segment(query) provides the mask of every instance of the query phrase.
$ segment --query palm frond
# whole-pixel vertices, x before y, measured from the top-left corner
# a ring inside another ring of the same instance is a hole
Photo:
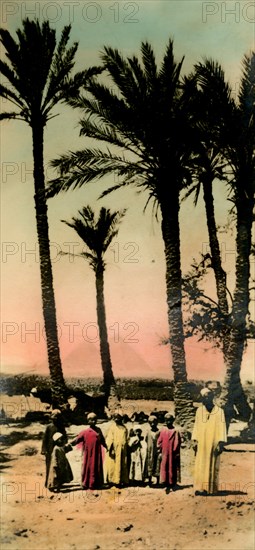
[[[143,97],[146,97],[147,93],[147,84],[146,77],[144,73],[137,57],[133,56],[132,58],[128,58],[128,62],[135,78],[138,86],[140,90]]]
[[[88,205],[79,210],[79,218],[75,217],[72,218],[72,222],[62,220],[65,224],[74,229],[85,244],[90,252],[82,251],[82,256],[89,261],[90,264],[95,271],[99,263],[104,266],[103,257],[114,237],[117,236],[119,228],[118,226],[125,214],[126,210],[114,211],[112,212],[104,207],[101,208],[97,220],[91,207]]]
[[[109,88],[92,80],[86,87],[87,91],[91,94],[92,98],[80,94],[69,102],[74,107],[82,109],[86,115],[86,119],[82,119],[81,124],[83,124],[83,120],[91,119],[95,120],[95,124],[102,125],[109,128],[110,133],[115,133],[116,137],[122,141],[121,147],[123,148],[124,144],[129,147],[131,151],[140,156],[144,155],[140,137],[136,132],[137,126],[137,117],[131,113],[128,107],[122,98],[120,98]]]
[[[19,96],[12,90],[1,84],[0,85],[0,97],[2,97],[6,99],[15,105],[19,108],[23,108],[26,106],[25,105],[21,100]],[[1,72],[1,67],[0,70]]]
[[[5,49],[7,58],[9,59],[15,72],[17,71],[19,64],[18,65],[19,53],[19,49],[18,45],[12,37],[8,30],[4,29],[5,28],[0,28],[0,40],[3,45]]]
[[[255,139],[255,52],[251,52],[251,55],[245,55],[242,62],[243,69],[240,88],[239,97],[239,102],[240,108],[242,115],[242,119],[245,126],[245,130],[249,132],[249,137],[247,134],[247,141],[251,139],[254,147]]]
[[[206,94],[211,103],[211,108],[217,108],[217,113],[227,116],[229,111],[230,112],[233,105],[232,92],[230,85],[226,82],[224,70],[219,63],[210,59],[205,59],[204,63],[199,63],[195,65],[195,72],[199,86]]]
[[[19,64],[18,73],[24,89],[23,93],[32,109],[37,108],[41,108],[44,90],[46,85],[56,43],[56,31],[50,27],[49,22],[44,20],[41,26],[39,20],[33,20],[25,19],[23,22],[23,28],[17,30],[17,34],[19,41]]]
[[[173,42],[170,38],[159,74],[160,84],[164,88],[165,94],[168,94],[169,98],[169,102],[179,93],[180,89],[180,75],[184,59],[184,56],[179,63],[176,63],[173,52]]]
[[[142,58],[144,69],[146,80],[147,87],[149,90],[153,90],[157,81],[157,68],[154,51],[153,50],[151,45],[147,42],[143,42],[141,46],[141,50]]]
[[[151,202],[152,200],[152,212],[155,216],[157,220],[158,215],[157,212],[158,212],[159,204],[157,196],[155,192],[155,189],[150,189],[148,198],[147,199],[144,207],[143,210],[144,214],[146,212],[147,208]],[[147,188],[148,190],[148,187]]]
[[[52,106],[64,97],[66,81],[74,64],[74,58],[79,44],[76,42],[69,48],[66,47],[70,36],[71,25],[67,25],[62,31],[60,40],[53,54],[50,69],[48,73],[48,84],[43,103],[43,110],[50,102]],[[80,80],[79,76],[76,80]]]
[[[97,149],[86,149],[76,152],[71,152],[56,159],[51,162],[51,166],[58,169],[60,176],[50,181],[47,188],[47,197],[49,198],[54,196],[60,192],[81,187],[84,184],[101,178],[105,175],[112,173],[117,173],[120,177],[124,177],[127,183],[132,183],[134,177],[145,174],[146,169],[141,162],[133,163],[125,158],[112,154],[108,149],[107,153]]]
[[[136,155],[141,155],[141,153],[135,149],[131,141],[124,135],[117,131],[115,126],[110,124],[106,125],[102,124],[98,121],[93,121],[89,118],[80,120],[80,136],[85,136],[114,145],[123,149],[127,150]]]
[[[63,93],[63,98],[67,104],[74,107],[78,106],[76,102],[81,98],[80,91],[81,89],[86,87],[92,81],[94,77],[99,75],[104,71],[103,67],[96,66],[92,66],[85,70],[78,72],[72,77],[68,76],[65,81],[63,88],[64,88]]]
[[[119,231],[119,225],[126,213],[126,209],[111,212],[110,209],[101,208],[100,213],[98,218],[97,227],[98,232],[102,235],[102,249],[103,253],[105,253],[113,239],[113,238],[117,236]]]
[[[99,199],[101,199],[113,192],[117,190],[121,189],[129,184],[127,183],[129,182],[122,181],[122,182],[117,184],[113,186],[108,187],[108,188],[99,195]]]
[[[197,191],[198,185],[200,190],[200,184],[197,183],[197,182],[191,186],[187,191],[185,191],[184,195],[182,197],[181,202],[184,202],[191,194],[195,193],[195,196],[199,195],[198,194],[198,189]],[[195,199],[194,200],[195,202]]]
[[[7,93],[2,95],[7,98],[11,101],[13,99],[17,105],[23,107],[26,101],[26,98],[24,98],[24,91],[23,86],[20,80],[15,73],[8,64],[1,60],[0,61],[0,73],[8,80],[11,85],[11,88],[7,88],[3,83],[0,88]],[[18,93],[17,95],[15,92],[16,90]]]
[[[139,94],[139,88],[137,85],[137,83],[129,64],[120,54],[118,50],[110,47],[104,47],[101,57],[104,66],[110,75],[113,81],[116,85],[122,96],[126,101],[128,105],[132,105],[135,103],[135,99]]]
[[[0,113],[0,120],[9,120],[14,119],[24,121],[26,122],[26,119],[20,116],[20,113],[14,112],[6,112],[4,113]]]
[[[81,254],[81,255],[84,259],[88,261],[89,265],[91,266],[94,271],[96,271],[98,263],[98,260],[96,256],[88,252],[84,252],[84,250]]]
[[[112,89],[93,80],[87,87],[88,92],[92,95],[93,100],[84,97],[82,107],[86,110],[89,115],[95,115],[106,124],[116,128],[123,138],[129,141],[129,145],[133,144],[137,151],[141,152],[141,143],[143,134],[142,129],[143,124],[141,118],[144,106],[144,97],[138,97],[133,87],[132,104],[129,104]],[[140,121],[141,129],[139,126],[138,121]]]

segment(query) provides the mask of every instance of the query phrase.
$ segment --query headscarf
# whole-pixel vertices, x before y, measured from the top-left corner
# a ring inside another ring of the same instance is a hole
[[[118,411],[114,412],[113,417],[114,420],[119,419],[123,420],[122,419],[122,415],[118,412],[116,412]]]
[[[97,419],[97,415],[93,412],[90,412],[87,416],[87,420],[91,419],[95,419],[95,420]]]
[[[165,421],[166,420],[170,420],[174,421],[175,420],[174,416],[170,413],[166,413],[164,416]]]
[[[55,418],[61,415],[61,411],[58,409],[53,409],[51,413],[52,418]]]
[[[202,388],[200,392],[201,397],[204,397],[211,393],[213,393],[212,390],[208,389],[210,388],[204,387],[206,388]]]
[[[134,431],[139,431],[137,430],[142,431],[142,429],[140,425],[135,425],[133,428]]]
[[[151,422],[154,421],[158,421],[157,417],[154,415],[150,415],[148,418],[149,423],[151,420]]]
[[[63,437],[63,434],[59,432],[55,432],[57,433],[54,433],[52,437],[54,442],[58,441],[59,439]]]

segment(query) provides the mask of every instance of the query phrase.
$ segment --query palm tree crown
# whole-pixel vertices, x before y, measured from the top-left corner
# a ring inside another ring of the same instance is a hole
[[[81,252],[81,256],[87,259],[92,268],[96,272],[98,268],[104,269],[105,266],[104,255],[112,241],[117,235],[119,230],[118,226],[127,211],[124,209],[120,211],[112,212],[108,209],[102,207],[97,220],[95,219],[95,215],[90,206],[85,206],[79,212],[79,218],[75,217],[72,218],[72,222],[62,220],[65,224],[74,229],[90,251]]]
[[[0,95],[10,101],[15,107],[15,111],[1,113],[1,119],[16,119],[23,120],[32,126],[34,116],[40,114],[44,126],[49,119],[52,108],[58,103],[64,100],[67,94],[75,93],[87,74],[87,71],[78,73],[71,79],[70,73],[74,65],[74,58],[78,45],[76,41],[69,49],[67,46],[70,35],[71,25],[64,27],[58,45],[56,41],[56,31],[49,26],[49,21],[44,21],[41,26],[39,21],[32,21],[26,18],[23,22],[23,28],[16,31],[18,39],[17,43],[6,29],[0,29],[0,39],[5,49],[7,58],[10,63],[0,60],[0,71],[9,81],[11,89],[1,83],[0,88]]]
[[[74,188],[113,172],[117,173],[121,181],[103,193],[102,196],[125,185],[135,184],[141,191],[145,189],[149,192],[149,198],[158,203],[168,197],[169,186],[182,186],[190,178],[187,166],[191,150],[190,128],[187,124],[187,118],[181,92],[180,76],[183,60],[177,63],[173,55],[173,43],[170,39],[161,67],[158,71],[153,50],[149,43],[142,43],[141,49],[142,65],[136,56],[124,59],[118,51],[105,46],[102,56],[103,66],[113,81],[116,91],[92,79],[85,89],[90,93],[90,97],[82,95],[68,100],[70,104],[85,111],[86,117],[80,121],[80,134],[112,145],[122,149],[122,154],[98,149],[85,149],[62,156],[51,163],[59,169],[60,177],[53,180],[48,194],[52,196],[63,190]]]

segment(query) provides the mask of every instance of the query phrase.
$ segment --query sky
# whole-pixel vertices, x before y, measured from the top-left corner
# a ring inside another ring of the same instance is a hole
[[[49,201],[48,208],[52,260],[61,356],[64,376],[100,376],[101,372],[96,314],[95,287],[94,274],[84,260],[78,257],[60,256],[59,252],[81,252],[82,246],[76,233],[61,222],[76,216],[79,209],[88,204],[98,213],[102,205],[113,209],[128,208],[119,232],[106,255],[105,290],[107,321],[114,373],[118,376],[172,376],[170,350],[159,344],[168,332],[166,300],[164,252],[159,223],[153,217],[150,207],[143,213],[147,195],[138,195],[133,188],[118,192],[101,200],[97,199],[104,188],[114,181],[109,177],[78,190],[59,195]],[[96,2],[2,2],[1,25],[14,34],[24,17],[48,19],[59,35],[64,25],[72,23],[71,41],[79,41],[75,69],[79,70],[100,62],[100,52],[105,44],[116,47],[125,55],[138,54],[141,42],[148,41],[152,44],[159,64],[170,37],[174,39],[175,56],[179,60],[184,56],[183,74],[188,74],[195,63],[206,57],[218,60],[222,65],[233,88],[233,94],[238,93],[242,56],[254,48],[255,7],[252,1],[203,2],[199,0],[109,1]],[[38,247],[35,222],[31,140],[30,128],[22,122],[4,120],[1,124],[1,294],[1,360],[3,372],[22,372],[47,373],[47,357],[42,315]],[[71,149],[78,150],[89,144],[89,139],[79,137],[78,114],[69,107],[60,105],[54,113],[59,115],[49,121],[45,131],[45,168],[47,177],[52,177],[49,161]],[[202,199],[194,209],[191,197],[182,204],[180,214],[182,269],[185,274],[194,258],[199,258],[199,252],[206,252],[208,245],[204,208]],[[190,339],[186,341],[187,369],[189,378],[210,378],[223,380],[224,370],[222,355],[201,342]],[[223,266],[227,273],[230,291],[234,289],[234,268],[235,250],[234,235],[220,234]],[[225,224],[230,205],[225,186],[215,183],[215,201],[217,224]],[[242,380],[253,379],[254,343],[250,343],[244,357],[242,371]],[[215,295],[214,284],[209,282],[211,297]],[[2,99],[1,108],[7,110],[8,104]]]

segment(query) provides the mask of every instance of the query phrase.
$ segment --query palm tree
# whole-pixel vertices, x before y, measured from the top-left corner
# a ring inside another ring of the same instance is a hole
[[[65,224],[74,229],[85,244],[88,250],[79,254],[88,261],[95,274],[96,288],[97,318],[99,330],[101,362],[103,373],[104,390],[108,398],[110,393],[110,389],[116,385],[113,373],[108,338],[106,319],[104,292],[104,279],[105,263],[104,256],[113,238],[117,236],[119,230],[118,226],[120,222],[125,214],[126,210],[110,212],[110,210],[102,207],[97,220],[93,211],[90,206],[85,206],[79,213],[79,218],[72,217],[72,223],[62,220]]]
[[[255,182],[255,51],[243,58],[243,70],[238,101],[234,102],[226,93],[226,85],[223,71],[219,65],[209,61],[197,66],[197,73],[200,85],[211,105],[211,108],[218,125],[218,140],[224,158],[230,167],[231,173],[229,184],[236,213],[236,278],[232,309],[229,321],[230,326],[225,351],[226,374],[222,396],[228,423],[233,413],[234,404],[245,419],[248,419],[251,411],[241,385],[240,372],[244,348],[246,343],[247,327],[246,323],[249,312],[249,284],[250,272],[251,236],[253,217]],[[225,116],[223,121],[222,117],[217,118],[217,99],[220,95],[225,101]]]
[[[65,401],[66,388],[63,376],[58,341],[54,292],[53,286],[52,267],[50,257],[47,208],[45,189],[44,160],[44,129],[48,121],[52,116],[52,110],[58,103],[63,101],[67,93],[74,95],[86,76],[86,73],[78,73],[71,79],[70,74],[78,44],[74,43],[69,49],[67,45],[71,27],[67,26],[63,29],[58,45],[56,41],[56,32],[46,20],[40,25],[39,21],[31,21],[27,18],[23,22],[23,28],[17,30],[17,42],[6,29],[0,29],[0,40],[4,47],[8,62],[0,61],[0,72],[8,81],[11,87],[0,85],[0,96],[8,100],[14,107],[12,111],[2,113],[0,119],[11,119],[24,121],[31,127],[33,148],[35,203],[37,230],[39,246],[41,282],[43,312],[47,343],[48,359],[52,385],[52,396],[54,405],[61,406]]]
[[[71,152],[53,161],[53,166],[58,168],[60,176],[51,182],[49,196],[55,195],[61,191],[80,187],[88,182],[96,180],[107,174],[116,173],[121,180],[105,192],[101,196],[128,185],[135,185],[138,190],[147,192],[147,201],[145,207],[152,199],[154,212],[161,212],[161,227],[165,253],[166,267],[166,287],[169,329],[175,388],[175,407],[179,422],[183,424],[187,423],[193,415],[192,402],[188,391],[181,302],[182,298],[180,256],[179,210],[179,196],[181,188],[190,182],[190,173],[189,166],[194,139],[190,129],[188,114],[182,96],[180,77],[183,60],[176,62],[173,53],[173,43],[170,39],[160,69],[157,68],[154,53],[150,44],[142,42],[141,51],[142,65],[136,56],[124,59],[118,51],[105,46],[102,55],[103,66],[113,82],[116,93],[111,82],[109,87],[95,79],[86,86],[88,94],[70,101],[71,106],[82,109],[86,116],[81,121],[81,134],[112,145],[114,149],[87,148],[77,152]]]
[[[229,311],[227,281],[226,273],[223,269],[220,250],[215,213],[213,190],[213,184],[216,179],[227,183],[226,160],[223,156],[221,144],[218,138],[218,131],[219,126],[226,117],[226,101],[228,110],[231,103],[231,88],[224,80],[224,74],[218,64],[214,64],[217,80],[220,81],[220,89],[217,90],[217,117],[215,117],[215,111],[211,107],[211,101],[207,94],[202,91],[200,87],[201,71],[200,72],[201,65],[195,65],[196,71],[185,80],[185,86],[188,90],[188,95],[190,106],[190,111],[194,125],[197,131],[199,145],[196,148],[196,152],[194,160],[193,178],[193,182],[182,199],[184,200],[194,192],[194,205],[196,207],[201,190],[203,191],[203,198],[205,206],[206,219],[209,239],[210,253],[205,253],[202,262],[204,265],[204,260],[210,260],[210,266],[214,272],[218,305],[218,315],[222,325],[225,335],[225,342],[223,347],[225,348],[226,344],[229,318]]]

